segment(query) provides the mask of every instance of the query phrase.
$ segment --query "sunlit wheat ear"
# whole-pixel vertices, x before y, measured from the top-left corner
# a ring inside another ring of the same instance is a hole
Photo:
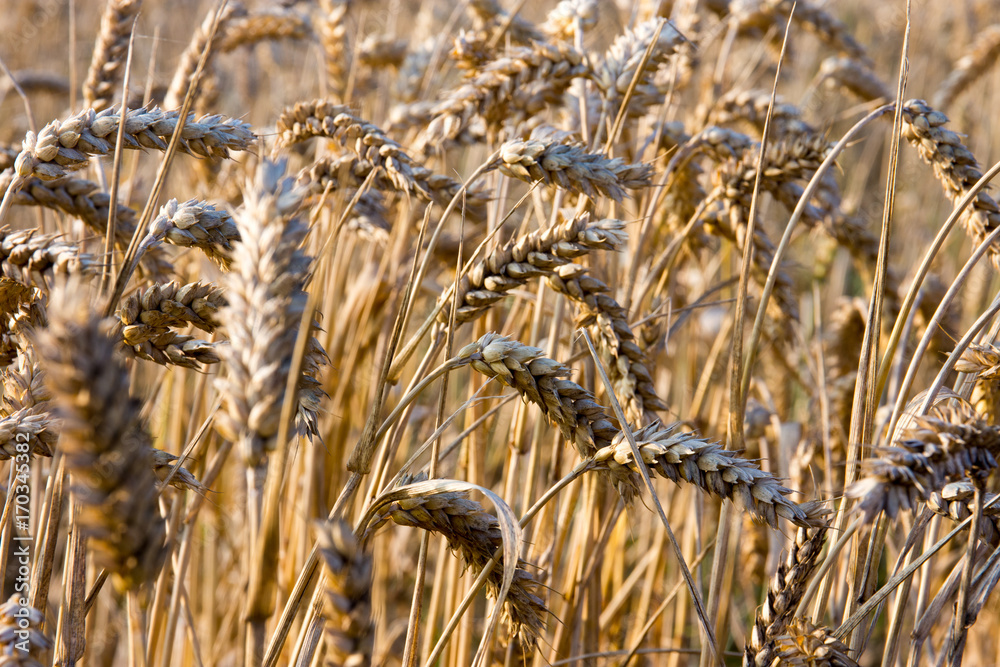
[[[218,47],[221,52],[230,52],[244,46],[250,46],[263,41],[282,40],[304,40],[312,36],[312,26],[305,15],[286,9],[267,10],[234,17],[226,22],[218,40]]]
[[[334,193],[341,187],[360,188],[376,165],[366,159],[352,155],[336,155],[319,159],[311,166],[300,171],[297,178],[297,184],[308,189],[311,196],[318,197],[325,192]],[[377,174],[366,196],[378,191],[399,190],[416,194],[421,200],[434,202],[443,207],[447,205],[462,187],[462,183],[455,179],[414,164],[410,169],[412,181],[402,181]],[[480,184],[471,184],[463,194],[461,211],[472,221],[483,221],[486,217],[486,205],[490,199],[488,191]]]
[[[761,131],[765,121],[771,101],[771,91],[755,89],[744,91],[732,91],[719,98],[713,106],[709,118],[712,123],[721,124],[745,123]],[[815,129],[803,120],[801,110],[778,96],[775,100],[771,114],[771,119],[773,136],[781,136],[787,134],[815,134]]]
[[[390,520],[399,525],[414,527],[444,536],[453,552],[460,557],[464,566],[477,576],[498,550],[503,554],[503,537],[497,517],[483,508],[481,504],[469,498],[467,492],[435,490],[427,493],[409,492],[406,497],[391,503],[376,512],[361,539],[366,543],[380,526]],[[511,634],[517,636],[524,645],[533,645],[543,629],[548,612],[543,600],[536,594],[539,584],[526,569],[527,563],[519,558],[512,583],[503,606],[503,612]],[[502,562],[492,569],[487,578],[487,591],[494,596],[502,587],[503,571]],[[400,482],[400,487],[427,480],[425,475],[404,478]],[[430,480],[432,486],[436,480]]]
[[[233,249],[232,269],[225,277],[227,305],[218,312],[229,338],[229,345],[220,347],[218,351],[226,366],[226,375],[217,382],[226,399],[227,412],[216,420],[224,436],[239,442],[247,463],[256,467],[275,446],[280,427],[281,408],[296,341],[307,300],[303,287],[312,260],[300,249],[309,229],[299,213],[302,194],[284,174],[284,164],[264,161],[247,186],[244,205],[233,216],[242,239]],[[310,339],[299,380],[296,423],[300,432],[316,435],[317,408],[323,394],[315,376],[327,360],[323,349],[307,329]]]
[[[48,181],[33,177],[26,179],[12,200],[15,206],[38,206],[62,212],[81,219],[91,230],[106,237],[110,205],[110,195],[101,191],[99,184],[68,176]],[[116,214],[115,244],[118,249],[125,251],[134,233],[137,215],[133,208],[118,203]],[[140,273],[155,280],[164,279],[173,271],[173,266],[159,249],[152,249],[141,257]],[[13,169],[0,173],[0,191],[5,191],[16,175]]]
[[[610,294],[612,288],[588,274],[588,270],[577,264],[558,266],[548,278],[548,284],[555,291],[566,296],[577,308],[577,325],[590,327],[602,362],[607,370],[617,396],[625,410],[627,419],[635,423],[641,423],[656,418],[656,412],[666,410],[667,406],[657,393],[652,376],[652,363],[636,342],[624,308]]]
[[[892,99],[892,93],[878,75],[862,62],[851,58],[843,57],[831,57],[824,60],[820,68],[820,77],[829,85],[844,89],[862,100],[868,102],[879,100],[887,101]]]
[[[216,314],[225,304],[222,290],[214,285],[198,282],[182,286],[174,282],[156,284],[132,294],[123,299],[117,315],[119,321],[115,329],[130,354],[159,363],[199,369],[204,364],[218,363],[217,344],[199,340],[189,335],[179,333],[177,329],[192,325],[211,334],[220,324]]]
[[[172,199],[160,209],[158,216],[152,221],[148,234],[141,244],[147,253],[161,241],[183,247],[196,247],[224,270],[229,270],[232,243],[240,241],[240,232],[229,213],[217,209],[211,204],[193,199],[180,204],[176,199]]]
[[[808,582],[819,563],[819,556],[826,539],[826,528],[811,529],[798,528],[785,556],[768,585],[766,600],[757,612],[754,625],[744,651],[744,663],[745,667],[771,666],[780,651],[776,639],[785,633],[797,606],[805,592]]]
[[[118,84],[125,62],[129,39],[134,21],[142,7],[142,0],[108,0],[102,18],[101,29],[96,42],[87,77],[83,87],[84,105],[98,111],[110,106],[118,88]]]
[[[590,73],[583,54],[566,42],[551,45],[538,42],[529,47],[519,47],[484,65],[474,76],[452,92],[433,109],[433,118],[419,141],[423,152],[444,147],[445,142],[468,143],[481,137],[461,138],[469,132],[470,124],[475,120],[482,122],[488,134],[496,132],[503,126],[514,126],[523,121],[543,112],[547,107],[558,104],[574,78]]]
[[[40,456],[51,457],[54,445],[58,439],[58,424],[46,413],[34,413],[28,409],[22,409],[0,418],[0,460],[8,460],[16,456],[20,453],[26,453],[32,457]],[[24,443],[28,448],[26,452],[17,445]]]
[[[651,84],[653,75],[662,64],[666,63],[675,50],[687,41],[672,23],[655,18],[640,23],[617,38],[605,54],[603,59],[594,69],[592,79],[604,98],[605,103],[609,105],[608,112],[611,118],[617,116],[621,103],[634,80],[636,86],[629,104],[629,114],[640,117],[646,113],[650,105],[662,101],[662,94]],[[643,62],[648,51],[650,56]]]
[[[314,100],[309,102],[300,102],[284,110],[277,120],[277,128],[282,145],[289,146],[316,137],[326,137],[350,146],[359,157],[382,169],[396,188],[404,192],[420,192],[422,197],[431,201],[435,201],[435,190],[430,186],[431,174],[398,143],[377,126],[355,115],[349,107],[332,103],[326,100]]]
[[[374,622],[371,599],[373,561],[370,555],[365,553],[347,522],[336,521],[315,524],[320,556],[325,566],[326,576],[326,604],[324,610],[328,657],[327,662],[328,667],[366,666],[371,661],[373,648]]]
[[[932,167],[948,198],[954,203],[961,199],[983,175],[974,155],[964,144],[959,134],[945,128],[948,117],[928,106],[923,100],[909,100],[903,105],[902,116],[904,123],[901,135],[916,147],[922,159]],[[959,219],[975,244],[981,244],[991,232],[1000,226],[1000,207],[990,195],[981,189]],[[989,256],[995,267],[1000,265],[1000,243],[994,242],[989,249]]]
[[[46,381],[53,396],[55,414],[62,420],[59,445],[73,482],[73,492],[80,504],[78,524],[94,554],[96,564],[113,572],[119,590],[132,590],[155,577],[163,561],[165,525],[156,505],[157,489],[150,458],[150,436],[140,418],[142,403],[131,396],[127,371],[110,335],[111,320],[103,320],[88,310],[90,302],[82,285],[71,284],[52,293],[50,327],[39,335],[38,353],[46,372]]]
[[[332,92],[333,97],[342,101],[346,90],[351,61],[351,50],[347,42],[347,31],[346,18],[350,5],[349,0],[321,0],[318,4],[317,29],[323,52],[323,60],[325,65],[327,84]]]
[[[541,30],[553,40],[573,41],[577,24],[585,31],[593,28],[599,18],[600,3],[596,0],[561,0],[547,15],[544,23],[540,26]]]
[[[53,121],[42,128],[38,133],[28,132],[16,161],[15,168],[21,178],[33,176],[46,180],[60,178],[89,165],[91,156],[105,156],[113,152],[121,113],[118,108],[109,108],[102,111],[85,110],[65,121]],[[248,123],[218,115],[206,116],[196,119],[192,113],[183,127],[179,150],[196,156],[228,158],[230,151],[244,151],[250,147],[255,138]],[[151,149],[165,151],[179,120],[178,111],[165,111],[154,107],[130,110],[125,120],[124,147],[131,149]]]
[[[496,166],[505,175],[530,183],[540,181],[547,185],[554,185],[571,192],[582,193],[594,198],[603,195],[620,202],[625,196],[625,190],[648,187],[651,183],[652,171],[650,166],[643,164],[629,164],[618,158],[608,158],[599,154],[587,153],[584,149],[570,145],[533,140],[508,142],[502,145]]]
[[[78,244],[64,240],[58,235],[39,234],[33,229],[14,231],[7,227],[0,227],[0,275],[26,286],[39,288],[44,292],[53,284],[57,276],[84,276],[93,275],[100,268],[100,261],[92,255],[82,252]]]
[[[968,404],[932,408],[929,416],[915,418],[912,426],[902,432],[892,445],[875,449],[873,460],[865,466],[865,477],[848,488],[845,493],[850,497],[859,499],[858,509],[864,513],[867,522],[883,511],[892,519],[902,510],[910,510],[919,507],[920,501],[929,499],[931,493],[954,481],[959,481],[967,477],[985,475],[997,467],[997,457],[1000,453],[1000,429],[983,421]]]
[[[543,350],[525,345],[494,333],[490,333],[461,350],[457,356],[468,361],[473,369],[516,390],[524,400],[538,406],[552,424],[558,427],[566,439],[573,443],[583,458],[593,457],[600,449],[608,447],[619,432],[605,408],[596,402],[592,393],[567,378],[572,373],[568,367],[555,360],[545,357]],[[608,468],[608,474],[627,503],[639,493],[639,478],[634,471],[620,467]]]
[[[506,245],[493,251],[475,264],[463,278],[458,288],[458,305],[456,317],[457,322],[472,321],[483,315],[491,306],[501,300],[510,290],[523,286],[534,277],[552,276],[557,268],[595,250],[617,250],[623,247],[626,239],[624,222],[612,219],[592,220],[590,214],[585,213],[553,226],[511,239]],[[443,324],[449,320],[450,307],[444,307],[438,318]]]
[[[664,427],[655,422],[633,433],[644,463],[651,472],[677,483],[687,482],[712,495],[731,500],[757,520],[776,529],[779,516],[802,528],[814,528],[824,526],[827,512],[820,503],[795,503],[787,498],[793,492],[782,485],[779,479],[760,469],[758,465],[719,445],[700,438],[691,433],[678,431],[678,423]],[[613,471],[638,471],[628,440],[620,432],[609,445],[599,450],[593,457],[599,469],[606,468]]]

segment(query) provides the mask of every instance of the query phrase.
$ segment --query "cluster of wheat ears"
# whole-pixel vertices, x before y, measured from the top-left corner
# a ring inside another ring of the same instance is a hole
[[[257,0],[12,0],[0,16],[0,453],[0,667],[33,666],[697,665],[701,666],[1000,665],[1000,610],[992,593],[1000,576],[1000,323],[1000,209],[976,156],[1000,149],[993,127],[1000,39],[996,2],[757,0],[519,0]]]

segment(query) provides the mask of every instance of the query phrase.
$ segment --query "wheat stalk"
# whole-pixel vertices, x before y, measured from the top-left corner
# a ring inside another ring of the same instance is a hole
[[[111,105],[125,59],[133,24],[142,6],[142,0],[108,0],[101,20],[101,30],[98,36],[86,80],[83,85],[84,105],[97,111],[104,109]]]

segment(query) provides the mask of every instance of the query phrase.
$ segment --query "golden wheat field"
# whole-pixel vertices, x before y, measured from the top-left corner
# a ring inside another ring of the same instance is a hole
[[[1000,209],[989,184],[1000,168],[1000,4],[994,0],[804,0],[3,0],[0,28],[0,667],[604,666],[1000,666],[1000,387]]]

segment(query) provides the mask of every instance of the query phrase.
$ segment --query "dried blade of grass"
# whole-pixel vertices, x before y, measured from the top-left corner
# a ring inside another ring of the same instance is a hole
[[[790,244],[793,231],[808,206],[813,194],[817,191],[826,172],[834,163],[839,154],[852,142],[854,138],[864,127],[894,108],[894,104],[886,104],[871,112],[855,124],[828,153],[821,164],[816,170],[799,199],[776,249],[761,296],[752,332],[747,347],[742,376],[741,393],[743,402],[739,409],[745,410],[750,387],[751,378],[756,359],[757,349],[762,333],[766,308],[779,274],[781,261]]]
[[[778,59],[766,116],[764,121],[746,230],[736,302],[730,354],[730,380],[727,448],[742,450],[744,443],[744,421],[746,398],[742,384],[743,356],[745,352],[751,359],[756,352],[744,349],[743,332],[750,276],[753,264],[754,245],[751,241],[755,236],[764,162],[770,135],[778,85],[796,5],[792,4]],[[720,592],[725,573],[729,566],[730,550],[728,546],[731,523],[730,516],[731,508],[725,503],[720,510],[719,527],[717,536],[718,546],[711,570],[708,604],[713,626],[717,618]],[[703,654],[700,661],[701,667],[706,667],[709,661]],[[772,262],[772,272],[777,273],[778,263]]]
[[[910,1],[907,0],[906,21],[901,49],[887,182],[878,254],[875,271],[875,281],[866,319],[865,331],[862,342],[851,414],[849,441],[853,445],[849,448],[845,485],[854,481],[857,464],[863,456],[863,447],[871,442],[876,409],[882,388],[877,380],[879,370],[877,357],[880,333],[880,315],[883,303],[883,293],[888,272],[887,261],[892,215],[895,200],[896,180],[902,124],[902,104],[908,72],[908,56],[910,28]],[[848,598],[844,615],[850,615],[857,605],[856,586],[860,583],[858,571],[860,554],[855,552],[849,567],[848,584]],[[846,526],[848,501],[845,499],[837,509],[832,528],[837,532]],[[820,617],[821,605],[825,605],[832,579],[825,579],[820,594],[816,618]],[[854,646],[864,638],[854,637],[848,644]],[[862,580],[873,581],[865,575],[860,575]]]
[[[711,652],[711,656],[724,667],[724,659],[718,648],[713,629],[708,619],[696,584],[685,561],[679,544],[676,540],[665,513],[653,486],[646,465],[639,465],[638,469],[665,530],[692,598],[704,638]],[[588,332],[581,329],[582,336],[586,342],[619,423],[623,425],[622,433],[629,443],[635,461],[642,461],[643,459],[622,408],[614,394],[614,390]]]
[[[116,235],[117,215],[118,210],[117,203],[120,184],[126,121],[128,113],[128,93],[131,71],[136,20],[137,16],[133,19],[129,34],[125,66],[122,85],[123,89],[120,117],[116,139],[110,190],[109,193],[110,203],[106,230],[104,253],[106,260],[102,273],[99,291],[105,294],[108,282],[114,276],[114,240]],[[109,3],[108,10],[112,9],[113,5]],[[91,63],[95,65],[100,63]]]
[[[204,72],[210,55],[212,42],[228,0],[219,0],[206,47],[202,54],[194,74],[191,78],[172,136],[160,164],[147,201],[136,227],[135,232],[123,259],[123,268],[116,279],[114,289],[105,309],[104,316],[109,316],[114,312],[138,259],[138,252],[147,227],[152,218],[155,207],[166,181],[166,177],[173,159],[181,144],[183,129],[193,106],[199,82]],[[0,206],[0,221],[2,221],[2,206]]]

